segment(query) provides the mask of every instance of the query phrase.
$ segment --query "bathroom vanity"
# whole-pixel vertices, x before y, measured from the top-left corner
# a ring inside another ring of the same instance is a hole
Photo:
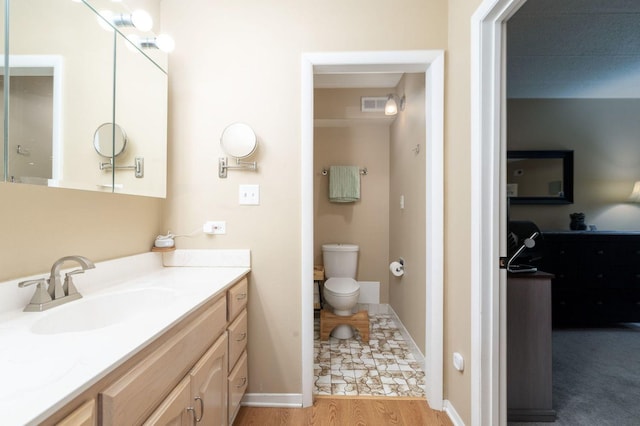
[[[0,391],[0,416],[5,424],[84,425],[161,424],[192,424],[196,418],[207,424],[232,424],[248,382],[247,359],[247,318],[249,251],[178,250],[172,253],[152,253],[96,264],[96,270],[75,281],[84,298],[45,312],[23,312],[18,308],[0,316],[0,336],[9,349],[0,351],[0,371],[3,381]],[[70,315],[83,312],[81,306],[89,306],[93,313],[70,323]],[[115,314],[115,320],[104,316],[98,305],[110,304],[108,311]],[[7,292],[7,283],[1,283],[0,291]]]

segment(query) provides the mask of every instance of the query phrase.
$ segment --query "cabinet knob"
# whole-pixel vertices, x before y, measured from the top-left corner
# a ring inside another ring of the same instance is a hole
[[[241,383],[235,386],[237,387],[235,388],[239,388],[237,389],[244,387],[247,382],[247,377],[242,377],[241,379]]]
[[[245,299],[247,297],[247,293],[241,293],[236,296],[236,300],[240,301],[241,300]]]
[[[242,341],[246,338],[247,334],[246,332],[242,333],[241,333],[238,338],[234,339],[238,342],[241,342]]]

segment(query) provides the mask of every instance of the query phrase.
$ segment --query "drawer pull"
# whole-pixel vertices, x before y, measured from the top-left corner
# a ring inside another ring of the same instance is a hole
[[[241,300],[245,299],[247,297],[247,293],[241,293],[236,296],[236,300],[240,301]]]
[[[245,339],[247,335],[247,333],[245,332],[243,333],[241,333],[238,338],[234,339],[238,342],[245,340]]]
[[[197,396],[193,399],[197,401],[198,401],[200,406],[200,411],[201,413],[199,417],[197,416],[196,411],[194,407],[188,407],[186,410],[192,414],[194,420],[193,424],[199,423],[202,419],[204,412],[204,403],[201,397]]]
[[[245,386],[247,382],[247,378],[246,377],[242,377],[241,382],[239,385],[236,385],[236,388],[241,388]]]

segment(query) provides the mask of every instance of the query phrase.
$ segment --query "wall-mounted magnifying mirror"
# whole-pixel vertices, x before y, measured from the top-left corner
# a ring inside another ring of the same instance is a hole
[[[124,152],[127,144],[127,138],[126,133],[119,124],[105,123],[98,127],[94,134],[93,144],[96,151],[101,156],[109,158],[116,157]]]
[[[240,159],[250,156],[255,150],[257,146],[257,138],[252,128],[244,123],[233,123],[225,128],[222,134],[220,142],[222,150],[228,155]]]
[[[135,157],[134,165],[127,166],[115,165],[114,159],[125,151],[127,144],[127,136],[125,130],[117,124],[111,123],[104,123],[98,127],[94,134],[93,144],[96,151],[99,155],[109,158],[109,163],[99,163],[100,170],[134,170],[136,179],[144,177],[144,157]]]
[[[257,147],[257,138],[252,128],[248,124],[238,122],[228,125],[223,132],[220,141],[221,147],[225,154],[236,158],[236,166],[229,166],[226,157],[219,158],[219,178],[227,178],[227,169],[236,169],[257,170],[257,162],[243,162],[239,160],[248,157],[254,153]]]

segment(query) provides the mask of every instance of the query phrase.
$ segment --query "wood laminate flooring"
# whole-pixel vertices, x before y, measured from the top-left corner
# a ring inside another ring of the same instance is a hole
[[[430,426],[453,426],[446,413],[430,409],[425,399],[395,397],[391,398],[361,397],[324,397],[316,396],[313,406],[305,408],[279,408],[241,407],[233,425],[237,426],[254,425],[258,426],[311,425],[362,426],[381,426],[392,425],[415,426],[423,425]]]

